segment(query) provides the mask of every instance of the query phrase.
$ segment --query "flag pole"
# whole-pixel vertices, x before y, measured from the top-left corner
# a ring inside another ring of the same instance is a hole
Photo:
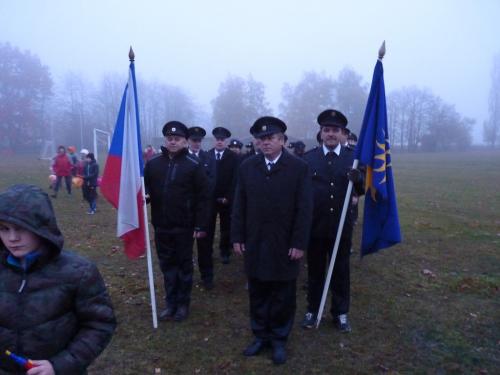
[[[156,298],[155,291],[153,270],[151,249],[149,229],[149,225],[147,205],[144,199],[143,207],[144,213],[145,234],[146,242],[146,250],[149,284],[151,303],[153,323],[153,327],[156,329],[158,327],[157,314]],[[145,197],[145,188],[144,177],[141,177],[141,184],[142,196]]]
[[[145,193],[145,185],[144,178],[145,177],[141,176],[141,188],[143,200],[143,210],[145,230],[145,234],[146,252],[148,273],[149,285],[151,303],[153,326],[156,330],[158,326],[156,299],[152,261],[151,247],[150,240],[149,225],[147,205],[145,201],[146,194]],[[135,59],[135,55],[132,47],[130,47],[129,54],[130,63],[134,63]],[[140,149],[139,152],[143,152]]]
[[[317,316],[316,324],[316,328],[320,328],[319,327],[322,317],[331,280],[334,266],[342,233],[349,204],[351,197],[352,190],[353,186],[353,182],[349,181],[345,198],[342,210],[340,222],[339,223],[335,241],[329,266],[328,271],[323,290],[322,297],[319,309]],[[378,52],[378,58],[381,62],[386,52],[385,44],[385,40],[381,46]],[[358,166],[359,160],[354,158],[352,169],[356,169]]]

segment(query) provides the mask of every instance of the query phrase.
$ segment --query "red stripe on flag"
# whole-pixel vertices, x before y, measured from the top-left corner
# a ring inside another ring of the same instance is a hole
[[[144,200],[142,195],[142,191],[139,191],[137,197],[137,201],[139,217],[139,228],[128,232],[121,237],[124,242],[124,250],[127,256],[132,259],[136,258],[144,254],[146,245],[145,242],[145,231],[144,208]]]
[[[100,186],[101,192],[104,197],[116,208],[118,208],[119,197],[121,168],[122,158],[118,156],[112,155],[108,155]]]

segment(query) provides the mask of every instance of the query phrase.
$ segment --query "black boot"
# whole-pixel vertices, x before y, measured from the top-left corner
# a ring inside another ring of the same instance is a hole
[[[189,310],[188,306],[184,305],[182,305],[178,307],[176,312],[174,316],[174,320],[177,322],[180,322],[186,319],[188,319],[187,318],[189,314]]]
[[[172,306],[168,306],[167,308],[162,311],[161,312],[159,315],[159,320],[162,321],[166,321],[171,320],[173,319],[176,312],[176,308]]]

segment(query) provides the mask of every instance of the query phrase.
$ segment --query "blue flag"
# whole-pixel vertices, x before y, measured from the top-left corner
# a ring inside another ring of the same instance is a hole
[[[381,249],[386,248],[401,242],[401,237],[392,169],[387,121],[387,115],[382,61],[378,60],[375,67],[372,82],[359,139],[355,152],[355,158],[366,167],[366,189],[361,250],[361,256],[376,252]]]

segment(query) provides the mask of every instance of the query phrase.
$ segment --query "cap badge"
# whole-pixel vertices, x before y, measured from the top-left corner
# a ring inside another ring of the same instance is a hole
[[[172,130],[170,131],[175,132],[176,130],[176,128],[174,127],[170,129]]]
[[[336,116],[336,112],[332,110],[331,112],[331,116],[334,117]]]
[[[262,126],[262,131],[266,131],[267,130],[267,126],[265,125]]]

